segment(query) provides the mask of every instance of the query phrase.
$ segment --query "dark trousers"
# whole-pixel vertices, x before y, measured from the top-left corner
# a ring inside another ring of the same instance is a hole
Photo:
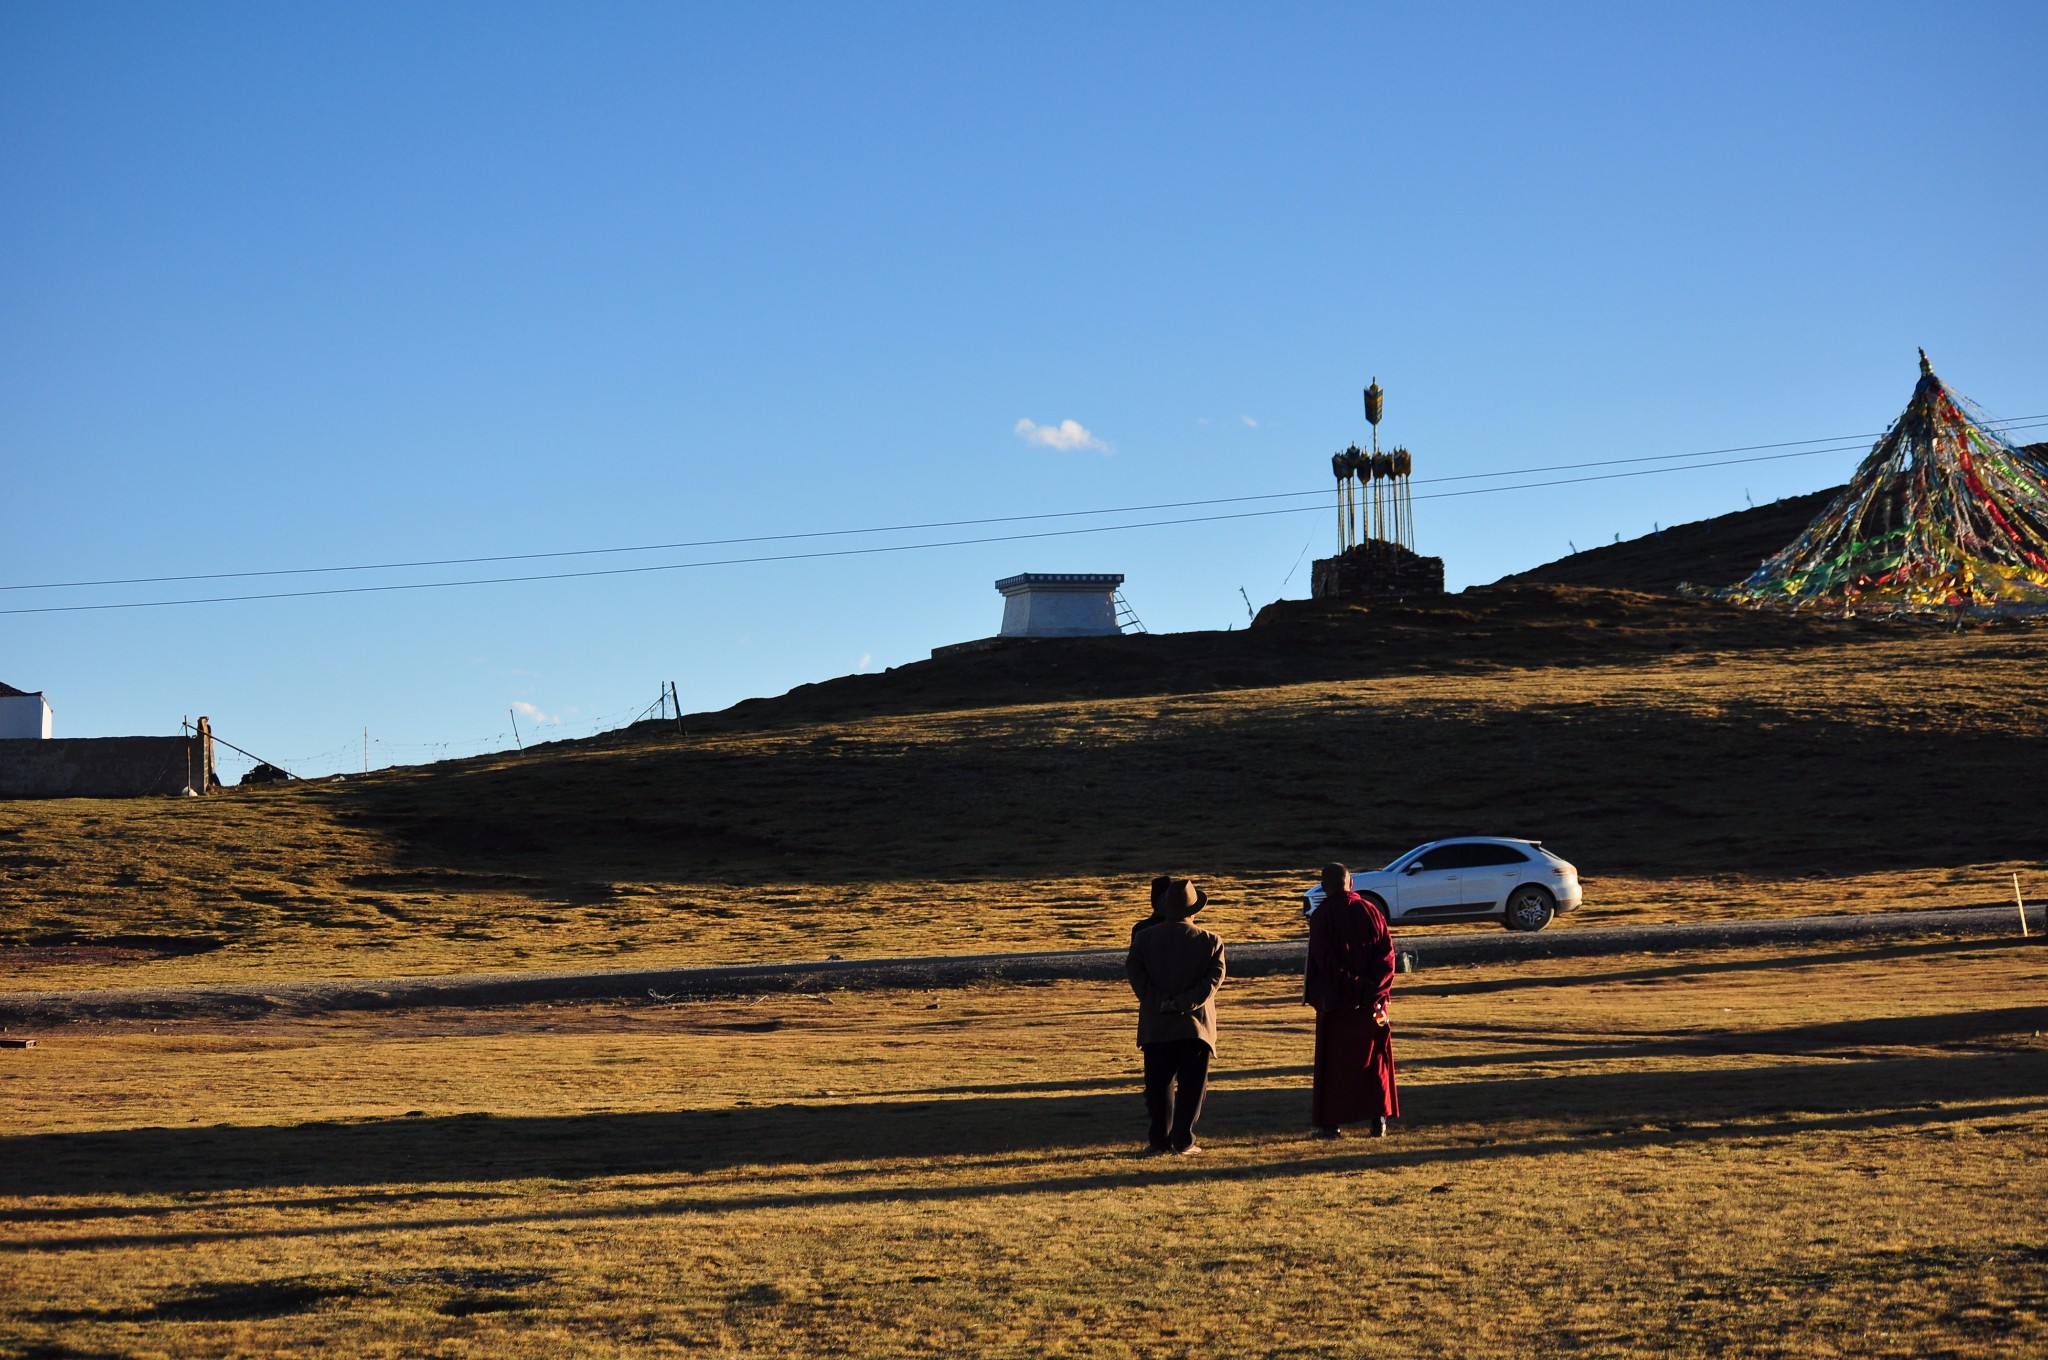
[[[1181,1150],[1193,1144],[1193,1128],[1199,1117],[1206,1089],[1211,1051],[1200,1039],[1187,1038],[1143,1045],[1145,1094],[1149,1123],[1149,1145],[1156,1149]]]

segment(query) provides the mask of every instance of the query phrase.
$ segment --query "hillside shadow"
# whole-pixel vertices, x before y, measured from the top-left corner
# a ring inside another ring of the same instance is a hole
[[[989,1157],[1103,1149],[1130,1142],[1143,1125],[1140,1097],[1129,1088],[1041,1095],[968,1095],[955,1099],[797,1103],[734,1109],[500,1118],[480,1115],[320,1123],[31,1134],[0,1138],[0,1196],[161,1195],[306,1186],[371,1188],[539,1178],[570,1181],[627,1174],[692,1174],[744,1166],[807,1167],[831,1163]],[[2022,1049],[1870,1056],[1852,1051],[1905,1041],[1977,1041],[2039,1025],[2042,1009],[2024,1007],[1977,1020],[1966,1015],[1800,1027],[1718,1048],[1665,1041],[1587,1044],[1587,1055],[1619,1059],[1748,1052],[1808,1059],[1745,1067],[1491,1077],[1409,1085],[1402,1096],[1410,1125],[1481,1125],[1539,1118],[1572,1127],[1722,1120],[1791,1111],[1883,1116],[1908,1102],[2048,1098],[2048,1052]],[[1211,1140],[1277,1136],[1306,1128],[1306,1081],[1274,1086],[1240,1084],[1265,1077],[1220,1075],[1202,1128]]]
[[[1112,742],[1081,730],[956,726],[885,740],[782,742],[755,748],[684,742],[541,766],[517,762],[348,786],[345,815],[394,844],[400,873],[467,875],[500,891],[581,903],[608,896],[612,880],[818,886],[825,909],[833,886],[908,879],[984,882],[1138,874],[1167,863],[1209,874],[1256,874],[1341,853],[1355,862],[1378,862],[1417,842],[1455,833],[1512,834],[1542,839],[1578,864],[1596,895],[1600,876],[1839,875],[1948,867],[2038,856],[2038,822],[2026,799],[1984,800],[1983,788],[2037,788],[2048,763],[2048,731],[1951,730],[1928,715],[1889,727],[1825,711],[1734,701],[1710,712],[1596,702],[1539,704],[1509,712],[1419,700],[1411,707],[1237,708],[1119,728]],[[1401,772],[1395,789],[1356,775],[1361,751],[1374,768]],[[1969,817],[1929,817],[1939,807],[1969,807]]]

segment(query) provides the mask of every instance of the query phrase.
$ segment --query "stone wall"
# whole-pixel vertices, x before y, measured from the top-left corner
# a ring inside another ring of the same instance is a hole
[[[180,794],[188,785],[203,794],[212,782],[212,744],[209,735],[186,736],[0,740],[0,798],[17,799],[79,797],[98,798]]]
[[[1442,558],[1421,556],[1398,544],[1373,538],[1336,557],[1313,562],[1311,580],[1312,599],[1381,599],[1444,593],[1444,563]]]

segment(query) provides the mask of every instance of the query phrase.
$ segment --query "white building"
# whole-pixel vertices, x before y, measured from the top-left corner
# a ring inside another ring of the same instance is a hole
[[[52,711],[41,692],[26,692],[0,682],[0,738],[50,739],[52,735]]]
[[[1125,578],[1120,574],[1074,573],[1025,573],[995,581],[995,588],[1006,598],[1000,637],[1070,637],[1118,635],[1120,631],[1114,594]]]

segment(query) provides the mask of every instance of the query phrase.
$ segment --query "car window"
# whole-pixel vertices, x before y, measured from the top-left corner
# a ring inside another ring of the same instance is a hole
[[[1526,862],[1528,857],[1512,847],[1496,844],[1460,843],[1435,847],[1423,855],[1417,863],[1423,870],[1444,870],[1491,866]]]

